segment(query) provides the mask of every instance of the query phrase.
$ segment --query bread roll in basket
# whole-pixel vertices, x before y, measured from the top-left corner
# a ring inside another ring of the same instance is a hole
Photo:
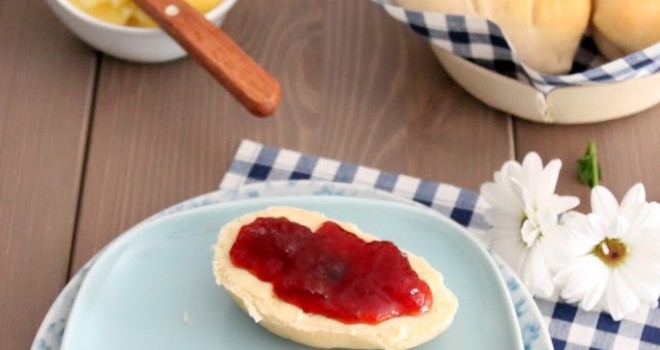
[[[528,120],[546,123],[571,124],[599,122],[630,115],[660,103],[660,43],[655,35],[660,35],[660,0],[533,0],[371,0],[381,5],[392,16],[428,38],[434,52],[449,75],[468,92],[490,106]],[[595,43],[604,55],[615,60],[608,60],[599,53]],[[622,32],[626,35],[628,41],[620,39]],[[594,38],[588,33],[594,30]]]
[[[481,16],[498,24],[523,62],[532,68],[540,72],[550,74],[563,74],[568,72],[572,65],[574,55],[589,21],[591,8],[591,0],[396,0],[395,3],[412,10]]]

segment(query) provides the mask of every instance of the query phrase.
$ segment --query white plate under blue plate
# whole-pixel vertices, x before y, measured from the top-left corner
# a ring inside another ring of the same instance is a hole
[[[194,348],[253,349],[295,348],[292,344],[271,335],[250,321],[210,279],[210,254],[199,254],[199,249],[208,249],[222,223],[245,211],[255,210],[269,204],[282,204],[283,199],[259,200],[187,211],[193,208],[239,198],[266,197],[286,194],[295,195],[327,194],[354,197],[374,197],[391,200],[397,197],[370,189],[340,184],[311,182],[250,185],[238,190],[220,191],[193,199],[166,210],[156,218],[140,225],[111,244],[92,265],[90,275],[85,279],[86,268],[73,279],[54,304],[43,323],[32,349],[59,349],[59,338],[66,325],[66,349]],[[328,208],[325,202],[364,203],[346,198],[286,198],[287,203],[320,210],[340,219],[356,222],[367,231],[375,232],[428,259],[445,273],[448,285],[459,294],[461,303],[455,324],[426,349],[442,343],[452,344],[467,339],[488,339],[487,348],[515,349],[519,344],[506,343],[512,341],[516,332],[521,332],[526,349],[552,349],[551,344],[534,303],[509,270],[496,258],[497,265],[504,278],[518,318],[518,331],[514,332],[516,327],[515,319],[507,318],[507,298],[501,287],[489,292],[484,286],[498,283],[497,273],[491,271],[476,278],[468,278],[464,273],[466,256],[448,259],[456,249],[445,252],[446,231],[461,243],[462,228],[435,214],[426,224],[442,226],[441,234],[393,232],[397,226],[383,223],[382,217],[368,217],[354,210],[347,210],[345,205]],[[82,280],[86,280],[76,303],[76,308],[68,321],[70,305],[77,295],[77,286]],[[411,210],[396,210],[401,213],[416,212]],[[489,330],[496,330],[491,337],[487,336]],[[184,212],[173,216],[165,214]],[[184,315],[190,319],[184,323]]]

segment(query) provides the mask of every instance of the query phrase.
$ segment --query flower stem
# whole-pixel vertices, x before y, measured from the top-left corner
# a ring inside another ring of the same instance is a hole
[[[599,182],[599,176],[600,171],[598,162],[597,157],[597,151],[595,142],[591,141],[590,141],[588,145],[588,151],[591,155],[592,153],[591,162],[591,167],[593,176],[592,181],[592,187],[598,186]]]

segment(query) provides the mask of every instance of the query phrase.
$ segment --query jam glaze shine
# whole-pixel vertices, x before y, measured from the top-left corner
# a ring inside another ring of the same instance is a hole
[[[416,316],[424,313],[431,308],[433,300],[430,288],[411,267],[405,254],[389,241],[365,241],[333,222],[327,220],[314,232],[307,227],[280,217],[258,218],[242,227],[230,251],[231,262],[237,267],[247,270],[262,281],[271,283],[276,296],[286,302],[297,306],[307,313],[322,315],[347,324],[361,323],[374,325],[398,316]]]

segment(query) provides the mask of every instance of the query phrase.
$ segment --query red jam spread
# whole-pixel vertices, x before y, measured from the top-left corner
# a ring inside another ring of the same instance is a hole
[[[230,257],[234,265],[247,270],[263,281],[272,283],[274,292],[278,298],[299,307],[305,312],[322,315],[349,324],[357,323],[376,324],[396,316],[417,315],[428,311],[432,304],[432,294],[429,287],[411,267],[405,255],[393,243],[386,241],[366,242],[332,222],[326,222],[314,233],[307,227],[290,221],[285,218],[258,218],[253,222],[242,227],[230,252]]]

